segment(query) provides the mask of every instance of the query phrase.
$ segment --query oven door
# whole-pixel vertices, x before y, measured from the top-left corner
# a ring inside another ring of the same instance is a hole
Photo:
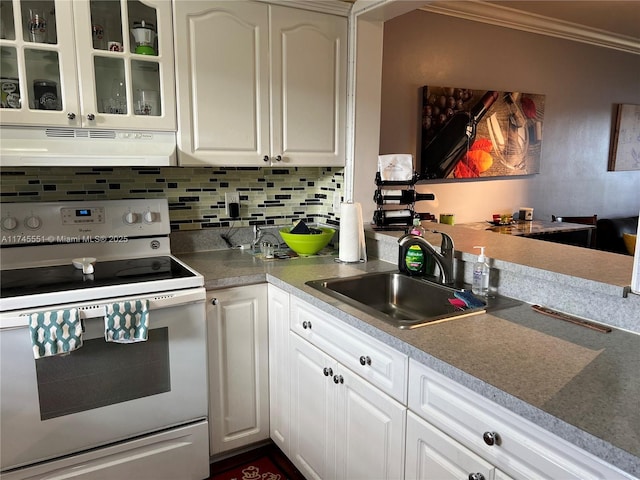
[[[122,297],[98,301],[93,304],[69,304],[0,314],[0,388],[1,472],[11,469],[113,443],[207,418],[207,404],[205,290],[201,287],[140,297]],[[35,360],[25,314],[32,311],[80,307],[84,325],[83,345],[69,354]],[[128,344],[105,342],[104,306],[110,303],[143,298],[149,299],[149,328],[147,341]]]

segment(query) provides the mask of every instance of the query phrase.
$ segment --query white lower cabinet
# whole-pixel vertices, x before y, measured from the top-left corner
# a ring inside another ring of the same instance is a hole
[[[463,448],[470,450],[490,464],[503,471],[497,475],[507,474],[516,479],[551,479],[574,480],[598,479],[602,480],[629,479],[627,475],[592,455],[425,366],[410,359],[409,366],[409,385],[408,406],[410,410],[444,433]]]
[[[208,350],[210,383],[209,396],[210,454],[213,455],[260,441],[269,438],[268,329],[267,284],[254,285],[211,291],[207,295]]]
[[[335,410],[337,389],[333,382],[333,374],[337,363],[321,351],[293,334],[290,334],[291,404],[290,405],[290,458],[307,479],[335,479]]]
[[[633,478],[620,470],[422,364],[301,299],[269,285],[269,302],[271,409],[271,437],[308,479],[343,480],[370,479],[417,480],[539,480],[620,480]]]
[[[342,479],[346,480],[367,479],[403,479],[405,422],[406,408],[297,335],[290,333],[291,385],[291,427],[290,458],[307,479]]]
[[[327,353],[357,374],[402,404],[406,404],[408,360],[406,355],[364,333],[340,320],[335,318],[316,307],[295,297],[291,297],[290,304],[290,326],[292,331]]]

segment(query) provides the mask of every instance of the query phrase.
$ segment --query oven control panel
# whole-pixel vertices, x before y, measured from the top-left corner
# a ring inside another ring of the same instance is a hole
[[[168,206],[166,199],[129,199],[119,200],[56,202],[0,203],[0,245],[11,245],[49,243],[78,243],[91,242],[125,241],[136,237],[165,236],[170,233]]]
[[[105,216],[103,207],[85,208],[61,208],[62,223],[66,225],[71,224],[104,223]]]

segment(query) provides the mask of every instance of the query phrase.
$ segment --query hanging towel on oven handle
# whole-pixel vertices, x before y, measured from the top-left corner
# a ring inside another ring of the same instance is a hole
[[[139,300],[123,301],[105,305],[105,338],[106,342],[127,343],[146,341],[148,337],[149,315],[149,303],[147,299]]]
[[[50,356],[66,354],[81,347],[83,343],[82,335],[83,331],[80,316],[77,308],[65,309],[35,312],[28,315],[30,332],[34,357],[36,359]]]

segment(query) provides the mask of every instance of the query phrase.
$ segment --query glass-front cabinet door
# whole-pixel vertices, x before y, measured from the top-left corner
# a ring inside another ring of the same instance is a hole
[[[72,7],[70,2],[47,0],[43,1],[11,0],[0,0],[0,70],[1,82],[0,121],[4,124],[68,125],[67,113],[79,112],[79,100],[77,94],[78,75],[76,67],[73,30]]]
[[[159,130],[176,130],[175,85],[173,66],[173,39],[170,0],[0,0],[2,11],[2,33],[0,43],[2,50],[2,100],[0,121],[4,124],[16,124]]]

